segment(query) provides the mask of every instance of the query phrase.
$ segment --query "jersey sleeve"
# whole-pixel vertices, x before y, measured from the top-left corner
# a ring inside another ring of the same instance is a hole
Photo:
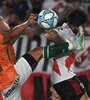
[[[59,27],[55,29],[52,29],[57,32],[60,37],[64,37],[66,33],[66,31],[61,27]]]

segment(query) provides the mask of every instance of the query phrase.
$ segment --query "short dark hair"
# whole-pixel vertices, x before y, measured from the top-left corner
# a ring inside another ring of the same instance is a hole
[[[72,11],[69,15],[67,19],[68,23],[73,25],[78,26],[85,24],[85,23],[87,20],[87,14],[83,11],[80,9],[76,9]]]

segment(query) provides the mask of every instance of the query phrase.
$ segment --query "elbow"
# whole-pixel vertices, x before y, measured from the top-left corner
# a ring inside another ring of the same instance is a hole
[[[48,40],[53,41],[54,41],[57,36],[58,35],[54,32],[52,31],[50,32],[45,34],[45,36]]]

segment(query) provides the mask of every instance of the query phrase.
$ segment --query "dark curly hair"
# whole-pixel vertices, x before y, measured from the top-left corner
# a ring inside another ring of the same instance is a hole
[[[69,15],[67,19],[68,23],[73,25],[78,26],[85,24],[85,23],[87,20],[87,14],[83,11],[80,9],[76,9],[72,11]]]

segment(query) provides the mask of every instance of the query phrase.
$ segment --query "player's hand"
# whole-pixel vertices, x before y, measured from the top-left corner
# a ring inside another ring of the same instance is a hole
[[[50,87],[50,90],[52,94],[53,95],[49,98],[52,100],[61,100],[59,95],[57,93],[53,87]]]
[[[37,23],[36,18],[34,14],[31,14],[28,20],[28,25],[30,25],[34,23]]]

